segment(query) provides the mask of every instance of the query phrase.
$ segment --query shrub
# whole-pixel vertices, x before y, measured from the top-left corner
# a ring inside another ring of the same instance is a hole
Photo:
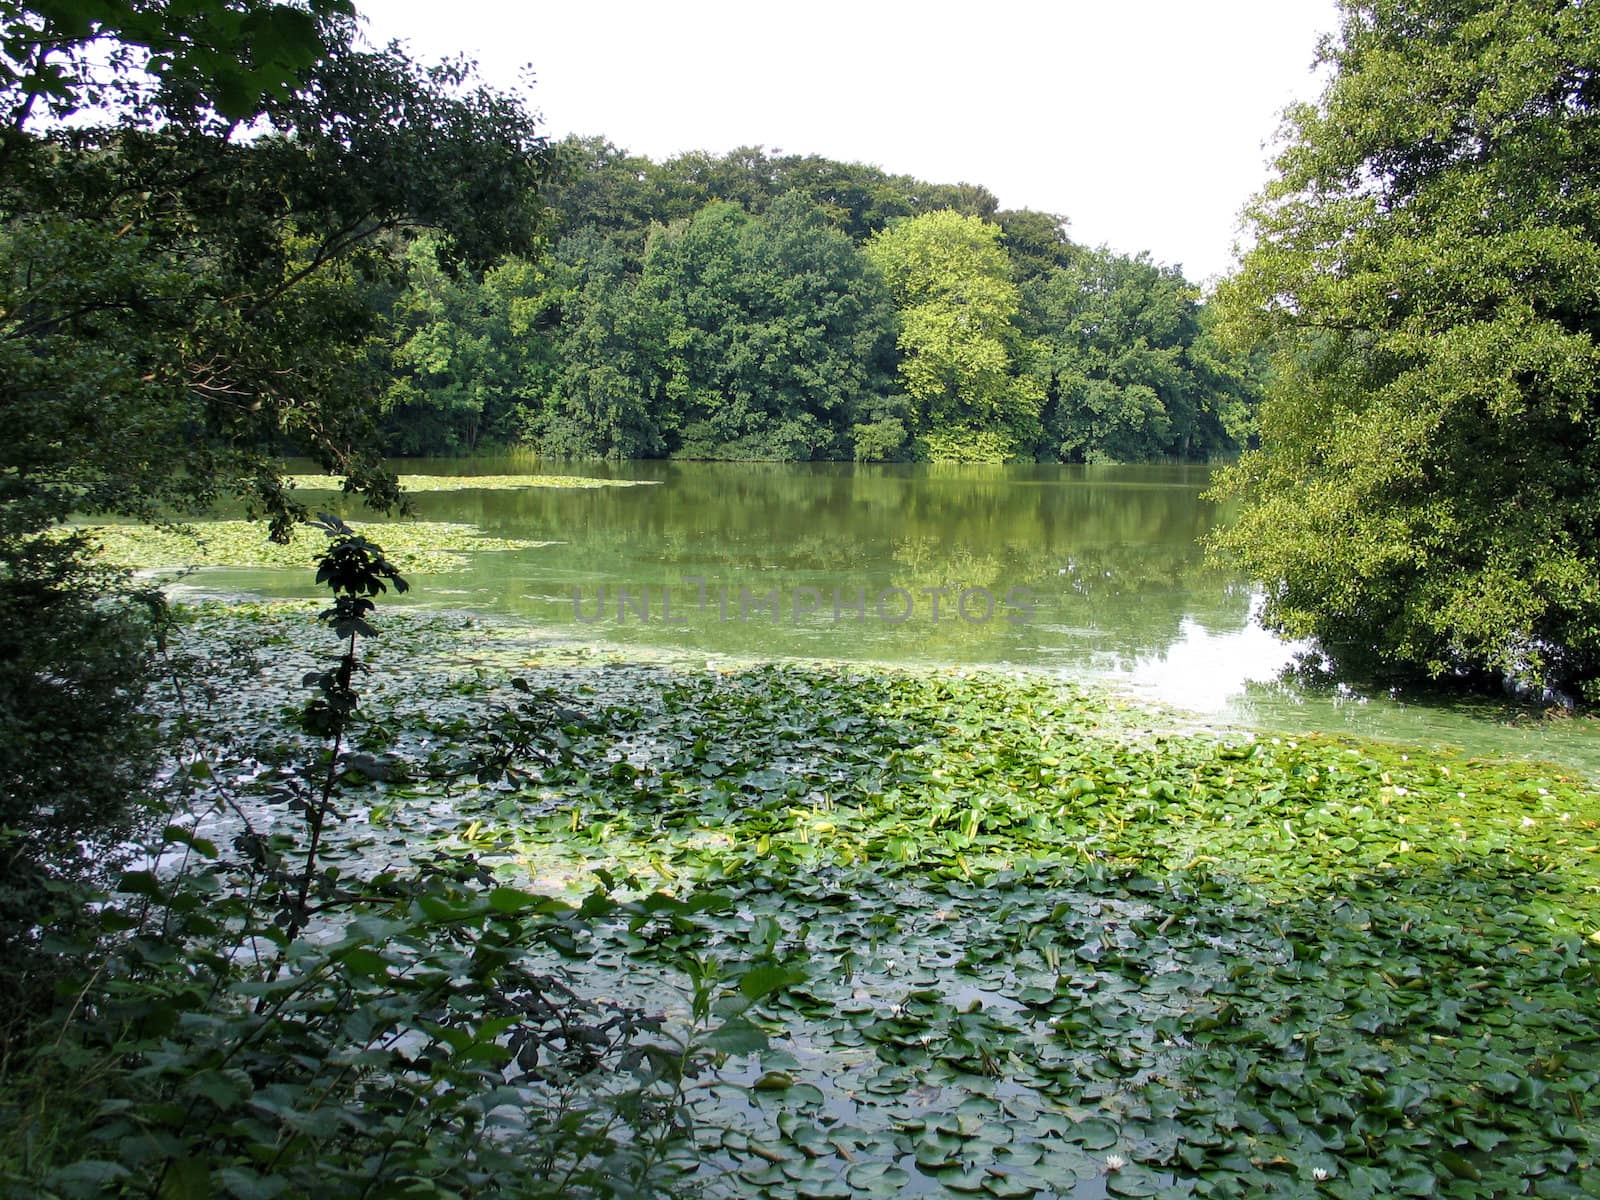
[[[132,588],[125,575],[94,564],[81,537],[48,536],[0,541],[0,965],[0,985],[13,992],[41,966],[33,953],[45,931],[71,921],[75,902],[73,886],[94,876],[134,827],[156,747],[151,723],[139,710],[152,660],[154,621],[160,614],[158,598]]]

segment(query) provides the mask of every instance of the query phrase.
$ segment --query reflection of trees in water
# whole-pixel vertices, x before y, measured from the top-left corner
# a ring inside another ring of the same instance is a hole
[[[751,533],[777,543],[790,531],[810,531],[851,543],[890,543],[921,534],[980,547],[997,542],[1028,544],[1045,554],[1083,543],[1191,543],[1213,523],[1214,509],[1197,499],[1199,483],[1176,485],[1139,478],[1074,479],[1065,475],[1053,480],[900,473],[840,467],[825,471],[801,466],[707,464],[672,470],[660,485],[647,488],[428,493],[413,498],[424,518],[474,520],[493,533],[543,537],[583,534],[625,544],[632,540]],[[1192,473],[1175,469],[1175,478],[1190,478]]]
[[[1198,499],[1206,472],[1192,468],[858,468],[843,464],[632,464],[661,478],[660,485],[621,489],[436,492],[414,497],[422,518],[473,522],[493,536],[560,540],[563,544],[521,554],[483,556],[477,565],[483,591],[509,609],[571,621],[571,589],[579,587],[591,612],[597,586],[686,587],[688,576],[705,576],[709,588],[783,589],[786,604],[796,588],[926,588],[989,588],[1000,602],[1009,588],[1027,587],[1037,601],[1032,624],[926,621],[931,599],[917,594],[919,619],[899,625],[815,622],[697,622],[692,633],[678,634],[657,623],[616,626],[614,599],[606,626],[582,626],[615,640],[713,646],[734,653],[938,655],[959,659],[1058,659],[1062,646],[1130,653],[1159,652],[1177,638],[1185,615],[1214,630],[1240,630],[1248,619],[1249,591],[1238,579],[1206,568],[1197,541],[1216,521],[1216,508]]]
[[[1009,587],[1023,585],[1018,569],[1023,566],[1011,556],[995,553],[975,553],[967,544],[951,546],[927,534],[896,540],[892,555],[902,581],[918,587],[933,587],[947,589],[982,588],[1003,592]]]
[[[1117,654],[1119,666],[1128,667],[1138,655],[1159,654],[1181,639],[1184,619],[1192,619],[1211,632],[1238,632],[1248,625],[1251,589],[1245,582],[1205,568],[1198,555],[1185,548],[1163,545],[1141,546],[1083,547],[1059,567],[1047,600],[1041,606],[1062,628],[1093,644],[1097,651]]]

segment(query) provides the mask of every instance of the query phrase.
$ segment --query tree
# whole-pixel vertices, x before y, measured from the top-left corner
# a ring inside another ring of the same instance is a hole
[[[396,496],[375,455],[373,381],[364,357],[377,317],[347,280],[387,269],[385,235],[407,228],[434,228],[445,258],[483,266],[507,250],[531,247],[539,216],[533,193],[544,172],[543,141],[517,100],[472,86],[466,66],[420,69],[397,50],[360,52],[343,6],[319,5],[314,59],[294,86],[261,93],[246,113],[228,72],[213,82],[195,67],[231,53],[251,61],[250,38],[278,39],[275,5],[242,0],[234,5],[106,5],[117,16],[160,18],[161,35],[188,48],[174,59],[153,34],[144,63],[155,77],[124,70],[109,81],[82,82],[72,63],[109,37],[113,62],[139,57],[114,40],[121,27],[75,19],[85,5],[40,4],[24,10],[31,46],[7,35],[9,90],[0,102],[16,118],[0,139],[0,413],[14,433],[0,450],[5,529],[38,532],[75,510],[149,516],[165,508],[202,509],[221,492],[241,491],[269,516],[280,538],[299,513],[280,488],[276,462],[290,448],[312,455],[384,504]],[[49,117],[115,113],[116,123],[27,126],[36,93],[50,95]],[[225,33],[201,55],[200,46],[219,28]]]
[[[662,334],[635,303],[636,279],[630,272],[631,263],[616,244],[591,227],[561,240],[554,250],[552,276],[560,319],[556,336],[560,372],[538,411],[528,419],[524,433],[546,454],[564,457],[650,458],[665,454],[667,444],[657,413],[651,410],[650,399],[659,386]]]
[[[1021,302],[997,226],[951,211],[937,211],[894,224],[867,242],[866,253],[887,282],[898,309],[902,378],[912,404],[916,435],[934,439],[930,452],[937,456],[1006,458],[1036,441],[1042,391],[1034,380],[1018,374],[1023,348],[1015,322]]]
[[[155,93],[167,115],[191,118],[204,111],[227,124],[256,116],[266,98],[286,96],[328,47],[341,20],[355,16],[351,0],[309,0],[300,8],[272,0],[231,0],[207,5],[154,3],[149,0],[31,0],[0,0],[0,81],[5,128],[18,133],[42,115],[65,119],[89,105],[124,117]]]
[[[896,218],[947,209],[988,220],[995,217],[999,201],[984,187],[968,184],[934,184],[907,176],[892,176],[876,166],[832,160],[815,155],[770,155],[761,147],[740,147],[721,156],[691,151],[658,164],[619,149],[603,138],[570,136],[555,148],[562,169],[548,192],[560,234],[574,234],[591,225],[636,251],[651,223],[668,224],[689,218],[714,200],[733,203],[754,215],[764,214],[784,196],[797,191],[858,245]]]
[[[512,256],[482,275],[447,271],[439,265],[436,241],[420,238],[405,251],[406,286],[389,304],[387,383],[383,398],[386,447],[401,454],[449,454],[475,451],[481,443],[513,441],[552,386],[558,367],[550,331],[556,301],[543,264]]]
[[[623,151],[604,138],[571,135],[553,147],[557,166],[547,192],[555,237],[575,235],[591,228],[642,251],[643,238],[652,221],[666,221],[657,177],[661,169],[649,160]]]
[[[891,177],[878,168],[858,163],[846,163],[809,155],[783,157],[778,163],[783,188],[801,193],[826,214],[830,222],[846,234],[858,245],[893,219],[915,214],[913,195],[922,186],[905,177]]]
[[[1578,688],[1600,700],[1600,447],[1596,380],[1600,375],[1600,241],[1600,8],[1568,0],[1344,0],[1342,30],[1321,51],[1333,74],[1320,103],[1291,110],[1275,179],[1249,212],[1258,242],[1222,295],[1235,344],[1269,343],[1277,376],[1261,414],[1261,447],[1226,478],[1220,492],[1242,500],[1242,517],[1216,544],[1266,581],[1268,623],[1290,635],[1313,636],[1338,663],[1402,673]]]
[[[0,815],[8,877],[24,862],[40,886],[84,863],[83,844],[115,835],[139,776],[133,731],[144,649],[136,599],[61,527],[75,512],[153,518],[203,510],[225,493],[243,496],[283,539],[302,510],[283,489],[279,463],[284,452],[310,453],[381,505],[397,498],[378,457],[371,341],[378,319],[358,281],[388,272],[387,239],[414,227],[435,229],[446,264],[482,265],[533,240],[545,153],[532,118],[517,99],[476,87],[463,63],[423,70],[398,50],[360,51],[347,0],[288,5],[259,0],[171,4],[148,0],[1,2],[0,17],[0,427],[0,643],[9,667],[0,674]]]
[[[1156,266],[1146,255],[1119,255],[1104,249],[1080,250],[1072,265],[1056,269],[1026,288],[1025,298],[1037,336],[1033,366],[1046,386],[1045,453],[1065,461],[1148,461],[1167,457],[1196,458],[1239,451],[1249,426],[1251,395],[1244,364],[1219,349],[1205,333],[1197,293],[1176,268]]]
[[[1066,233],[1067,218],[1027,209],[1002,211],[996,214],[995,221],[1003,231],[1002,242],[1012,263],[1014,278],[1021,287],[1036,279],[1046,277],[1054,270],[1069,266],[1083,250],[1071,242]]]
[[[726,202],[707,205],[686,225],[658,231],[651,240],[636,298],[663,339],[657,410],[663,428],[672,431],[673,453],[686,457],[801,460],[836,458],[846,454],[852,417],[889,387],[885,360],[893,330],[888,295],[862,254],[802,196],[793,193],[777,201],[765,216],[755,217]]]

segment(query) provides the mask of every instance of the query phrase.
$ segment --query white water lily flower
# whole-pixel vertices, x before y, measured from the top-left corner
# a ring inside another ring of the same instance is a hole
[[[1328,1180],[1330,1176],[1329,1170],[1323,1167],[1315,1167],[1312,1172],[1314,1180],[1321,1182]]]
[[[1119,1171],[1126,1166],[1126,1160],[1121,1156],[1117,1154],[1109,1154],[1104,1160],[1107,1170],[1112,1172]]]

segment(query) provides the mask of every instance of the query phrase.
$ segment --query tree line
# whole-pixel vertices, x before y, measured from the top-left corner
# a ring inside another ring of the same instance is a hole
[[[1063,217],[1005,209],[981,186],[931,184],[859,164],[745,148],[720,156],[690,153],[660,164],[623,152],[601,138],[571,138],[556,146],[541,253],[508,258],[481,276],[441,270],[427,241],[401,247],[399,287],[374,299],[389,321],[373,357],[384,378],[384,429],[389,449],[400,454],[469,452],[491,444],[521,444],[558,457],[816,460],[1140,461],[1234,456],[1250,439],[1260,364],[1217,343],[1207,307],[1179,269],[1071,242]]]

